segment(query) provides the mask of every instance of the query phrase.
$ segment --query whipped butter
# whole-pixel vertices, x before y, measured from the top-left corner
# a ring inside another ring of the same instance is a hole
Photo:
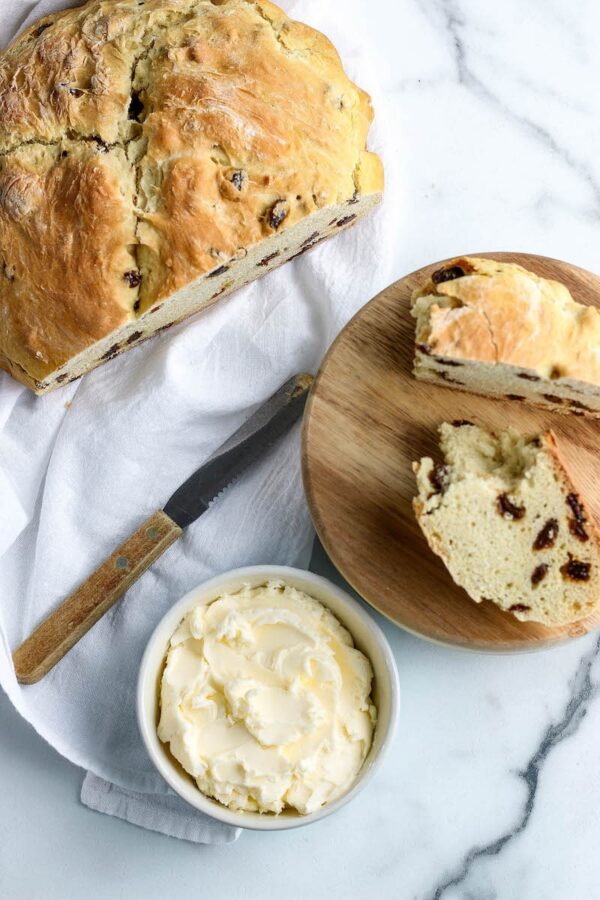
[[[191,610],[171,638],[161,685],[161,714],[157,735],[196,782],[201,791],[233,809],[277,813],[290,806],[304,815],[343,794],[353,784],[370,747],[376,715],[370,695],[373,673],[368,659],[354,647],[351,636],[327,608],[306,594],[279,581],[255,587],[249,586]]]

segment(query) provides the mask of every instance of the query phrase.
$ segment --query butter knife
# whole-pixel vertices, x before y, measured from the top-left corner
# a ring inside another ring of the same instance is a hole
[[[19,682],[30,684],[39,681],[114,604],[154,561],[164,553],[182,534],[185,529],[208,509],[210,503],[243,471],[259,458],[301,417],[313,379],[311,375],[303,374],[290,379],[267,401],[196,471],[178,488],[162,509],[155,512],[92,573],[13,653],[13,662]]]

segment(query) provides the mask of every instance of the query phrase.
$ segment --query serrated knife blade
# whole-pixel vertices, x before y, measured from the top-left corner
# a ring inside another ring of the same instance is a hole
[[[208,507],[211,501],[235,480],[242,472],[265,454],[302,414],[313,378],[305,374],[290,379],[268,400],[197,470],[179,487],[165,505],[163,511],[183,529],[198,518]]]
[[[92,575],[60,604],[12,654],[17,679],[25,684],[39,681],[127,590],[156,559],[181,535],[183,530],[207,510],[212,500],[254,462],[264,455],[302,414],[313,379],[311,375],[303,374],[290,379],[268,400],[195,472],[178,488],[162,509],[154,513],[95,570]]]

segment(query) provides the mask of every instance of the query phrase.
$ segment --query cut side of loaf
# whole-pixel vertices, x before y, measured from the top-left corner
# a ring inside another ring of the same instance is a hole
[[[335,48],[323,34],[292,20],[267,0],[117,0],[90,0],[82,6],[46,16],[19,35],[0,56],[0,366],[40,394],[68,382],[357,222],[382,199],[383,175],[380,159],[365,148],[373,113],[369,97],[347,78]]]
[[[244,255],[226,260],[214,271],[202,276],[143,312],[132,311],[125,323],[96,341],[40,380],[32,381],[18,370],[11,373],[34,390],[36,394],[43,394],[71,381],[176,323],[207,308],[220,299],[283,264],[309,251],[319,243],[343,230],[373,209],[381,201],[380,193],[357,197],[315,213],[290,228],[245,249]]]
[[[420,380],[497,398],[529,401],[535,405],[563,413],[600,417],[600,310],[577,303],[564,285],[538,276],[515,264],[463,256],[447,263],[412,295],[412,314],[416,320],[416,333],[414,373]]]
[[[441,557],[456,583],[477,603],[488,600],[523,621],[536,621],[552,627],[571,623],[592,614],[600,599],[600,540],[596,526],[561,459],[553,432],[527,438],[510,429],[495,435],[467,422],[440,425],[440,444],[444,463],[425,458],[413,464],[419,492],[413,503],[417,519],[431,549]]]

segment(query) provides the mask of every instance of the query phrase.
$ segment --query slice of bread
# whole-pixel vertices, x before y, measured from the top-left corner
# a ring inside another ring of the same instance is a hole
[[[590,615],[600,600],[600,535],[561,458],[552,431],[529,438],[510,430],[493,435],[470,423],[460,422],[440,426],[443,464],[426,457],[413,464],[419,492],[413,503],[418,522],[432,550],[442,558],[455,582],[463,587],[475,602],[490,600],[522,621],[533,620],[549,626],[565,625]]]
[[[576,303],[564,285],[538,276],[515,264],[470,257],[452,259],[432,275],[428,282],[413,293],[412,314],[417,319],[414,373],[418,379],[489,396],[530,401],[536,405],[562,412],[600,417],[600,309]]]

